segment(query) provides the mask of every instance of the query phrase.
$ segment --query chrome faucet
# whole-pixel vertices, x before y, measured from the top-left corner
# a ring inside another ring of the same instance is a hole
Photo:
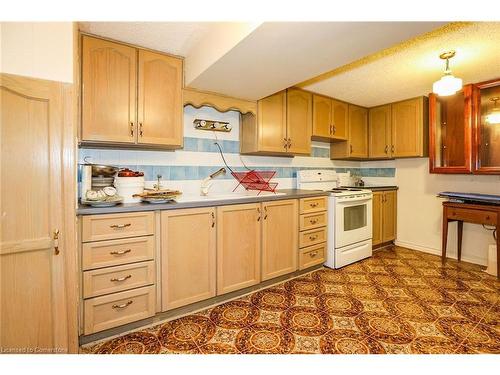
[[[224,168],[220,168],[220,169],[210,175],[204,179],[202,180],[200,190],[202,196],[204,196],[208,195],[209,190],[212,184],[211,180],[221,174],[225,174],[226,173],[226,169]]]

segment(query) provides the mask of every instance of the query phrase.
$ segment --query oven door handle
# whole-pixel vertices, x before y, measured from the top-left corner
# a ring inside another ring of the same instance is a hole
[[[347,203],[364,201],[368,201],[372,200],[372,198],[371,196],[367,197],[366,196],[364,197],[358,197],[346,199],[338,200],[337,201],[338,204],[343,204]]]

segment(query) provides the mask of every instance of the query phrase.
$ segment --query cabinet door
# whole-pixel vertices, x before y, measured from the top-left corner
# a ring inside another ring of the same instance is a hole
[[[66,206],[62,189],[63,167],[62,161],[63,149],[63,136],[64,122],[63,103],[67,98],[63,98],[63,85],[55,82],[0,74],[1,113],[0,124],[1,143],[0,158],[2,177],[0,183],[1,220],[0,235],[0,353],[28,353],[31,348],[43,353],[68,351],[71,336],[76,340],[77,332],[68,330],[76,326],[76,300],[70,300],[71,305],[67,305],[67,299],[76,294],[75,285],[65,285],[66,273],[75,273],[77,269],[65,270],[65,262],[71,265],[71,253],[76,249],[64,246],[64,238],[70,238],[71,228],[63,228],[63,220],[64,210],[72,209],[71,205]],[[61,238],[58,249],[54,236],[55,230],[60,230]],[[69,349],[76,351],[76,347]]]
[[[182,81],[183,72],[181,59],[144,50],[139,50],[138,79],[138,122],[139,126],[138,143],[182,147],[183,124]]]
[[[313,95],[313,125],[312,136],[321,140],[321,138],[325,138],[329,139],[332,134],[332,101],[330,98],[318,95]]]
[[[298,247],[297,241],[298,233],[298,204],[296,199],[273,202],[267,202],[262,204],[263,211],[262,228],[262,280],[267,280],[282,275],[293,272],[297,269]]]
[[[331,138],[339,140],[346,140],[348,137],[348,121],[349,115],[348,108],[348,104],[346,103],[335,100],[332,100],[332,134]]]
[[[261,213],[260,204],[244,204],[240,205],[236,205],[217,207],[217,295],[219,295],[254,285],[260,282],[261,227]]]
[[[472,151],[474,163],[473,170],[473,174],[500,174],[500,123],[498,114],[500,110],[500,79],[494,80],[474,85],[473,115],[474,131],[473,144]]]
[[[397,210],[397,191],[388,191],[384,193],[384,200],[382,205],[383,209],[383,214],[382,212],[383,219],[382,242],[386,242],[394,240],[396,238]]]
[[[372,244],[375,245],[382,243],[382,235],[383,217],[382,219],[383,210],[382,208],[384,196],[384,192],[373,192],[372,209],[373,232],[372,237]]]
[[[83,36],[82,43],[82,126],[81,133],[82,141],[93,141],[134,143],[136,139],[136,58],[136,49],[131,47],[91,37]]]
[[[423,140],[424,136],[423,121],[423,98],[415,98],[392,104],[392,143],[391,150],[394,157],[416,157],[424,155],[424,151]]]
[[[353,105],[349,105],[349,138],[350,148],[349,152],[351,158],[364,158],[368,157],[368,149],[367,114],[367,109]]]
[[[304,154],[309,155],[311,151],[312,108],[312,94],[305,91],[291,88],[287,90],[287,136],[289,143],[288,152],[295,154]]]
[[[162,311],[168,310],[206,299],[216,295],[216,247],[215,208],[202,208],[200,209],[168,210],[161,212],[161,265],[162,293]]]
[[[259,151],[263,151],[273,153],[287,153],[286,112],[286,91],[282,91],[258,101],[258,122],[259,144]]]
[[[385,105],[383,106],[375,107],[369,109],[369,158],[391,158],[391,105]]]

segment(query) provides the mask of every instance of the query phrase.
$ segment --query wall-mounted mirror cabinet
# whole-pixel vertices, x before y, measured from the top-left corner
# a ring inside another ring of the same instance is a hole
[[[500,79],[483,83],[466,85],[462,90],[453,95],[445,96],[429,95],[429,167],[430,173],[481,174],[500,174]]]
[[[480,174],[500,174],[500,79],[494,80],[474,85],[473,97],[475,110],[474,123],[473,156],[473,173]]]

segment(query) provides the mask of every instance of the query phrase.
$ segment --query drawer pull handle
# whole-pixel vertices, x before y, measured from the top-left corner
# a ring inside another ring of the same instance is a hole
[[[132,277],[133,276],[129,274],[129,275],[122,277],[118,278],[114,278],[110,279],[110,281],[115,282],[119,282],[124,281]]]
[[[310,252],[309,255],[311,258],[315,257],[318,253],[317,251],[313,252]]]
[[[122,309],[127,307],[133,303],[133,302],[134,301],[130,300],[125,303],[118,305],[116,304],[112,305],[112,308],[115,309]]]
[[[315,224],[319,221],[316,219],[311,219],[310,222],[313,226]]]
[[[314,236],[309,236],[309,239],[312,241],[316,240],[318,237],[318,235],[312,235]]]
[[[131,252],[131,249],[127,249],[128,250],[117,251],[113,251],[109,253],[112,255],[123,255],[127,253]]]
[[[132,226],[131,225],[131,223],[128,223],[124,224],[118,224],[110,225],[110,228],[117,229],[122,229],[128,227]]]
[[[310,207],[312,207],[313,208],[318,206],[318,203],[316,202],[312,203],[310,203]]]

